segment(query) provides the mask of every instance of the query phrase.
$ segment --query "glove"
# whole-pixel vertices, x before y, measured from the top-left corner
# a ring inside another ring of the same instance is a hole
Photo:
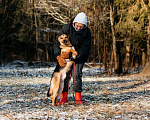
[[[69,52],[63,52],[62,51],[61,56],[63,59],[68,59],[69,57]]]
[[[60,66],[61,67],[65,67],[67,63],[60,55],[58,56],[57,57],[58,62]]]
[[[72,52],[69,52],[69,59],[72,61],[74,61],[80,58],[80,55],[78,54],[75,59],[74,57],[73,59]]]

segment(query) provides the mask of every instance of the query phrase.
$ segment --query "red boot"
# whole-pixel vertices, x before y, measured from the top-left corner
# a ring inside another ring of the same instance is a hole
[[[64,104],[67,100],[68,92],[62,92],[61,95],[60,102],[59,100],[58,105]]]
[[[83,104],[83,102],[81,98],[81,92],[75,92],[75,100],[76,104]]]

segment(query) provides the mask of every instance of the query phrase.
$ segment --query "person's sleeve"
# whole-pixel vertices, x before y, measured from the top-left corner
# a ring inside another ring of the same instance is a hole
[[[78,55],[76,59],[77,59],[88,56],[91,48],[91,34],[89,28],[87,32],[87,33],[83,42],[79,50],[77,50]]]

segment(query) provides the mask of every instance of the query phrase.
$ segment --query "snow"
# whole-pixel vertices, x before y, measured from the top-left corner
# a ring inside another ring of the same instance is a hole
[[[126,119],[124,120],[133,119],[139,119],[146,120],[150,119],[150,78],[146,76],[136,74],[125,76],[103,76],[103,69],[98,67],[84,67],[83,72],[83,88],[82,97],[85,101],[84,105],[76,105],[72,96],[72,79],[71,81],[69,93],[68,97],[68,101],[66,104],[59,106],[52,106],[51,103],[52,103],[51,98],[47,98],[46,95],[49,85],[51,76],[55,67],[55,64],[50,64],[44,67],[39,65],[37,66],[30,66],[25,62],[16,61],[0,68],[0,120],[20,119],[41,119],[45,120],[50,119],[56,119],[60,120],[64,119],[85,120],[91,119],[95,120],[104,119]]]

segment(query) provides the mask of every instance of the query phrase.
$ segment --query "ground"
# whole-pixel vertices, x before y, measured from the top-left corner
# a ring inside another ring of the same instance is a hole
[[[132,119],[142,120],[146,120],[150,119],[150,78],[146,76],[135,74],[123,76],[111,76],[105,77],[101,75],[99,77],[100,71],[98,67],[87,68],[86,66],[83,70],[83,88],[82,97],[85,101],[83,105],[75,105],[74,100],[72,93],[72,81],[71,81],[68,99],[68,101],[66,104],[58,106],[52,106],[51,103],[52,103],[51,98],[46,97],[46,94],[49,87],[50,79],[52,73],[54,69],[54,65],[50,67],[42,68],[27,67],[12,68],[8,67],[4,68],[4,67],[0,69],[0,120],[19,119],[19,120],[24,119],[40,119],[44,120],[51,119],[58,119],[63,120],[61,119],[80,120],[87,120],[91,119],[96,120],[114,119],[115,120],[128,120]]]

